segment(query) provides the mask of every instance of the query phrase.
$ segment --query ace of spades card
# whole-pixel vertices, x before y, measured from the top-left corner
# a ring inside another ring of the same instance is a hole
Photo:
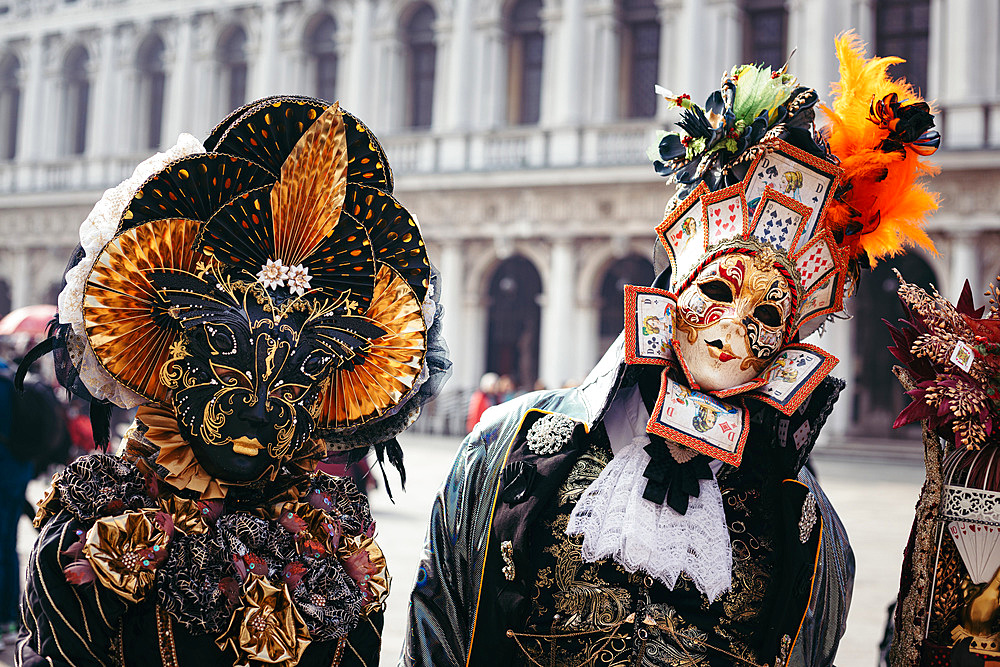
[[[813,235],[817,222],[823,214],[839,183],[842,171],[839,167],[803,151],[781,140],[766,143],[770,149],[757,156],[746,177],[746,197],[753,207],[762,198],[765,190],[769,185],[780,193],[810,208],[811,212],[802,230],[803,237],[808,239]]]
[[[672,341],[674,333],[675,299],[671,293],[657,288],[625,285],[626,339],[626,363],[635,364],[667,365],[672,357]]]
[[[747,437],[749,418],[747,409],[740,403],[731,404],[700,392],[692,390],[672,380],[664,374],[657,403],[647,426],[647,431],[689,447],[697,451],[735,466],[740,464]]]

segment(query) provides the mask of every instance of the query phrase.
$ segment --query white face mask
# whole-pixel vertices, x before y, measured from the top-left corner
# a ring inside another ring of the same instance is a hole
[[[770,263],[759,265],[753,256],[746,254],[726,254],[714,260],[702,270],[692,284],[682,291],[678,299],[676,334],[680,353],[692,377],[704,390],[716,391],[738,386],[756,377],[781,348],[792,307],[792,295],[787,279]]]

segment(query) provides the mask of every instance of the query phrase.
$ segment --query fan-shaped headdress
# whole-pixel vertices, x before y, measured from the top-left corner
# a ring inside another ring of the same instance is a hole
[[[708,262],[724,253],[773,253],[776,266],[786,273],[795,296],[795,311],[788,323],[785,341],[814,332],[825,316],[842,310],[844,296],[860,264],[899,252],[908,244],[933,249],[921,227],[926,213],[936,208],[936,198],[918,181],[934,170],[919,159],[934,152],[939,142],[929,107],[906,82],[890,80],[885,70],[899,58],[865,58],[859,38],[847,33],[836,41],[842,79],[832,87],[835,99],[832,107],[822,107],[831,122],[819,132],[814,130],[816,91],[799,85],[788,73],[750,65],[738,66],[724,77],[721,90],[712,93],[703,108],[691,103],[689,96],[659,90],[671,104],[681,107],[680,131],[663,135],[658,147],[657,171],[678,183],[678,191],[657,231],[672,268],[670,290],[678,294]]]
[[[249,411],[256,405],[284,403],[287,422],[279,426],[272,454],[282,460],[297,443],[300,421],[312,420],[309,437],[323,441],[324,449],[342,450],[390,443],[390,459],[401,462],[393,437],[415,419],[421,405],[441,387],[450,365],[441,338],[433,272],[417,222],[392,195],[392,175],[383,150],[365,124],[338,106],[310,98],[285,96],[260,100],[235,111],[213,130],[203,146],[185,134],[174,148],[141,164],[130,180],[107,192],[81,228],[81,245],[73,257],[59,301],[59,324],[46,347],[55,347],[63,384],[100,406],[150,406],[142,415],[173,410],[182,423],[187,412],[201,411],[191,387],[211,385],[243,391],[242,404],[222,389],[189,427],[212,445],[227,439],[218,421]],[[235,451],[246,453],[261,445],[233,437]],[[202,347],[208,366],[190,361]]]

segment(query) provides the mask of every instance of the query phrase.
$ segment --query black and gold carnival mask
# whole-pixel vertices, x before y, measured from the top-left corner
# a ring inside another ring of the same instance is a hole
[[[216,128],[200,150],[170,162],[142,183],[121,211],[116,233],[92,259],[81,299],[85,337],[64,325],[55,338],[68,349],[79,379],[93,396],[114,395],[98,385],[100,377],[176,418],[177,429],[207,473],[232,484],[274,477],[284,463],[332,449],[348,449],[388,440],[411,421],[426,395],[414,400],[428,379],[428,331],[437,330],[431,269],[417,223],[392,196],[392,176],[380,145],[361,122],[335,105],[306,98],[286,97],[265,99],[236,111]],[[84,353],[92,352],[100,368],[88,370]]]

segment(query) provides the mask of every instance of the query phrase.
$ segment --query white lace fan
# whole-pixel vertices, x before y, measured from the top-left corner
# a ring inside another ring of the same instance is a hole
[[[982,584],[991,580],[1000,568],[1000,487],[1000,474],[996,467],[998,450],[994,445],[975,451],[960,449],[951,454],[943,467],[945,483],[941,507],[941,517],[947,522],[946,529],[953,540],[969,575],[973,583]]]

